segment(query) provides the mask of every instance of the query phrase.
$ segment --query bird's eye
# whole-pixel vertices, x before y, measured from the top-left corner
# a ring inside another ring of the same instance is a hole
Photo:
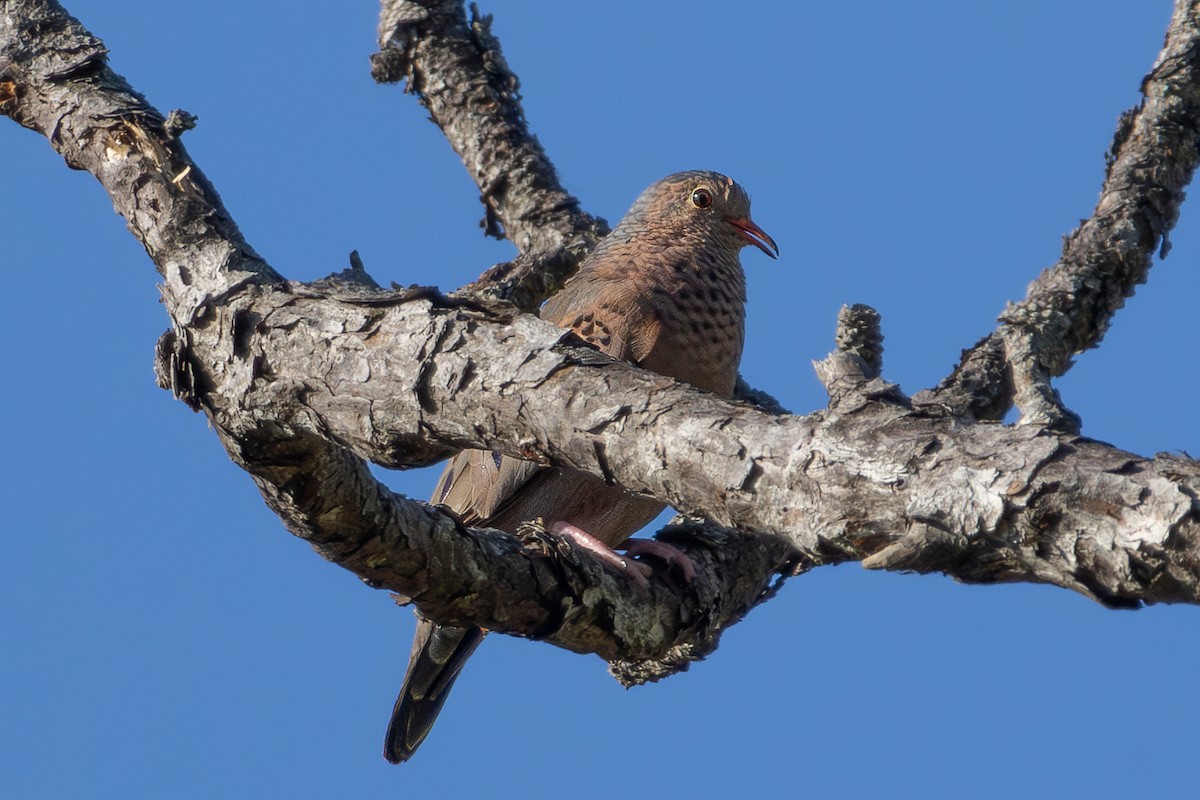
[[[712,205],[713,199],[711,192],[707,189],[703,188],[697,188],[693,193],[691,197],[691,201],[697,208],[706,209]]]

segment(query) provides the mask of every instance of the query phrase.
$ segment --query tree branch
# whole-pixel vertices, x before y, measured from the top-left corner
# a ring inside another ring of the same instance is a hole
[[[52,2],[13,1],[0,21],[0,110],[48,137],[70,163],[97,176],[159,266],[175,330],[160,343],[160,374],[179,394],[208,415],[232,458],[252,474],[267,502],[294,532],[371,584],[400,592],[441,623],[481,625],[603,655],[627,681],[654,679],[711,650],[720,631],[771,592],[775,574],[858,558],[872,568],[942,572],[972,582],[1028,580],[1064,586],[1111,605],[1200,601],[1200,538],[1197,508],[1200,468],[1192,460],[1163,456],[1147,460],[1068,433],[967,423],[934,405],[913,409],[905,396],[877,377],[878,331],[841,340],[868,367],[842,381],[829,409],[806,417],[780,416],[724,400],[578,346],[559,328],[486,301],[421,289],[384,293],[363,280],[308,286],[284,283],[249,248],[160,115],[106,67],[103,48]],[[584,555],[560,552],[557,541],[464,528],[444,513],[394,495],[372,478],[363,458],[391,467],[425,464],[467,445],[586,470],[739,531],[676,535],[700,567],[697,584],[682,590],[655,579],[647,595]]]
[[[578,201],[561,187],[555,168],[528,127],[519,99],[519,81],[504,59],[498,40],[491,34],[491,16],[481,16],[473,4],[469,23],[460,0],[383,0],[379,32],[380,52],[373,57],[373,74],[379,82],[407,81],[407,90],[415,94],[461,158],[479,189],[486,210],[485,231],[490,235],[510,238],[522,255],[514,262],[497,265],[464,290],[509,300],[524,311],[532,311],[573,273],[582,259],[609,230],[606,222],[582,212]]]
[[[1063,407],[1049,380],[1068,371],[1073,355],[1098,345],[1116,312],[1147,277],[1155,251],[1164,258],[1169,250],[1168,234],[1178,220],[1179,210],[1198,162],[1197,142],[1200,135],[1200,6],[1195,0],[1178,0],[1162,52],[1141,86],[1143,103],[1121,115],[1109,156],[1105,181],[1094,214],[1066,238],[1061,259],[1030,284],[1025,299],[1002,312],[998,329],[964,354],[959,365],[934,391],[917,395],[918,402],[940,404],[956,413],[984,420],[1000,420],[1015,401],[1023,422],[1078,431],[1078,419]]]
[[[948,415],[913,409],[895,387],[877,378],[844,387],[829,410],[804,417],[776,416],[713,396],[572,344],[561,330],[529,316],[510,318],[434,295],[338,303],[297,290],[242,296],[220,311],[213,330],[227,333],[191,343],[200,365],[225,378],[205,395],[218,426],[240,440],[257,437],[261,419],[320,435],[334,431],[340,443],[364,458],[391,466],[411,466],[412,453],[469,445],[589,471],[730,527],[786,537],[808,563],[825,564],[876,556],[870,566],[945,573],[972,582],[1024,580],[1055,583],[1113,605],[1198,600],[1194,462],[1173,458],[1143,459],[1087,439],[1025,427],[962,424]],[[345,520],[328,525],[315,513],[303,523],[323,541],[345,535]],[[362,499],[336,495],[342,481],[328,480],[320,495],[340,509],[359,507]],[[372,573],[371,579],[412,595],[409,576]],[[242,344],[221,340],[240,327],[226,315],[253,317]],[[506,582],[498,567],[490,580]]]

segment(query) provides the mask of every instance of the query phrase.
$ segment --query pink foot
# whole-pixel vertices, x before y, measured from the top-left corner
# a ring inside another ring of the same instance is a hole
[[[585,531],[569,523],[558,521],[551,526],[551,532],[568,539],[584,549],[589,550],[611,566],[629,575],[640,586],[644,588],[648,587],[648,577],[653,573],[649,566],[629,558],[625,558],[615,552],[598,539]]]
[[[627,556],[639,558],[643,556],[649,556],[663,561],[669,569],[677,570],[685,585],[690,585],[695,581],[696,575],[695,566],[683,552],[674,546],[661,541],[645,539],[629,539],[625,546]]]

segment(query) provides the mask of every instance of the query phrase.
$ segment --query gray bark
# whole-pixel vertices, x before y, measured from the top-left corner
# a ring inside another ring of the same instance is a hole
[[[407,80],[462,157],[482,193],[488,228],[511,237],[521,254],[452,296],[431,289],[381,290],[358,268],[309,286],[287,281],[254,252],[177,136],[187,124],[169,123],[108,66],[103,46],[52,1],[10,0],[0,8],[0,112],[45,136],[70,166],[93,173],[157,266],[173,328],[159,343],[160,382],[209,418],[233,461],[247,470],[289,530],[365,581],[410,599],[438,623],[474,624],[601,655],[627,683],[660,678],[711,652],[723,630],[772,593],[781,576],[854,559],[877,569],[941,572],[968,582],[1031,581],[1067,587],[1111,606],[1200,601],[1199,467],[1177,456],[1141,457],[1083,437],[1048,381],[1069,369],[1071,354],[1094,345],[1165,243],[1196,164],[1200,117],[1200,0],[1179,0],[1162,55],[1143,85],[1146,101],[1123,118],[1097,212],[1067,241],[1062,260],[1031,284],[1028,294],[938,387],[910,400],[884,380],[877,316],[862,309],[843,315],[836,351],[818,367],[830,395],[829,408],[806,416],[787,415],[772,401],[744,385],[733,403],[598,355],[526,311],[563,281],[607,226],[580,210],[525,125],[516,84],[485,19],[468,19],[459,3],[384,3],[377,77]],[[686,589],[656,578],[646,592],[535,528],[522,538],[464,527],[436,508],[395,495],[370,476],[367,461],[398,468],[432,463],[468,446],[589,471],[663,500],[696,520],[662,532],[697,561],[698,579]],[[1023,424],[995,424],[1015,401]]]

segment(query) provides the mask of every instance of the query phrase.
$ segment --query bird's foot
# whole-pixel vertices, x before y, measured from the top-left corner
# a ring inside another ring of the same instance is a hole
[[[580,528],[569,523],[558,521],[551,526],[551,532],[565,538],[596,555],[607,564],[628,575],[642,588],[648,588],[648,577],[653,573],[649,566],[631,558],[625,558],[611,549],[598,539]]]
[[[663,562],[667,569],[682,579],[684,587],[690,585],[696,580],[696,571],[695,566],[689,557],[679,548],[661,541],[646,539],[629,539],[625,545],[626,555],[631,557],[640,559],[647,556]]]

